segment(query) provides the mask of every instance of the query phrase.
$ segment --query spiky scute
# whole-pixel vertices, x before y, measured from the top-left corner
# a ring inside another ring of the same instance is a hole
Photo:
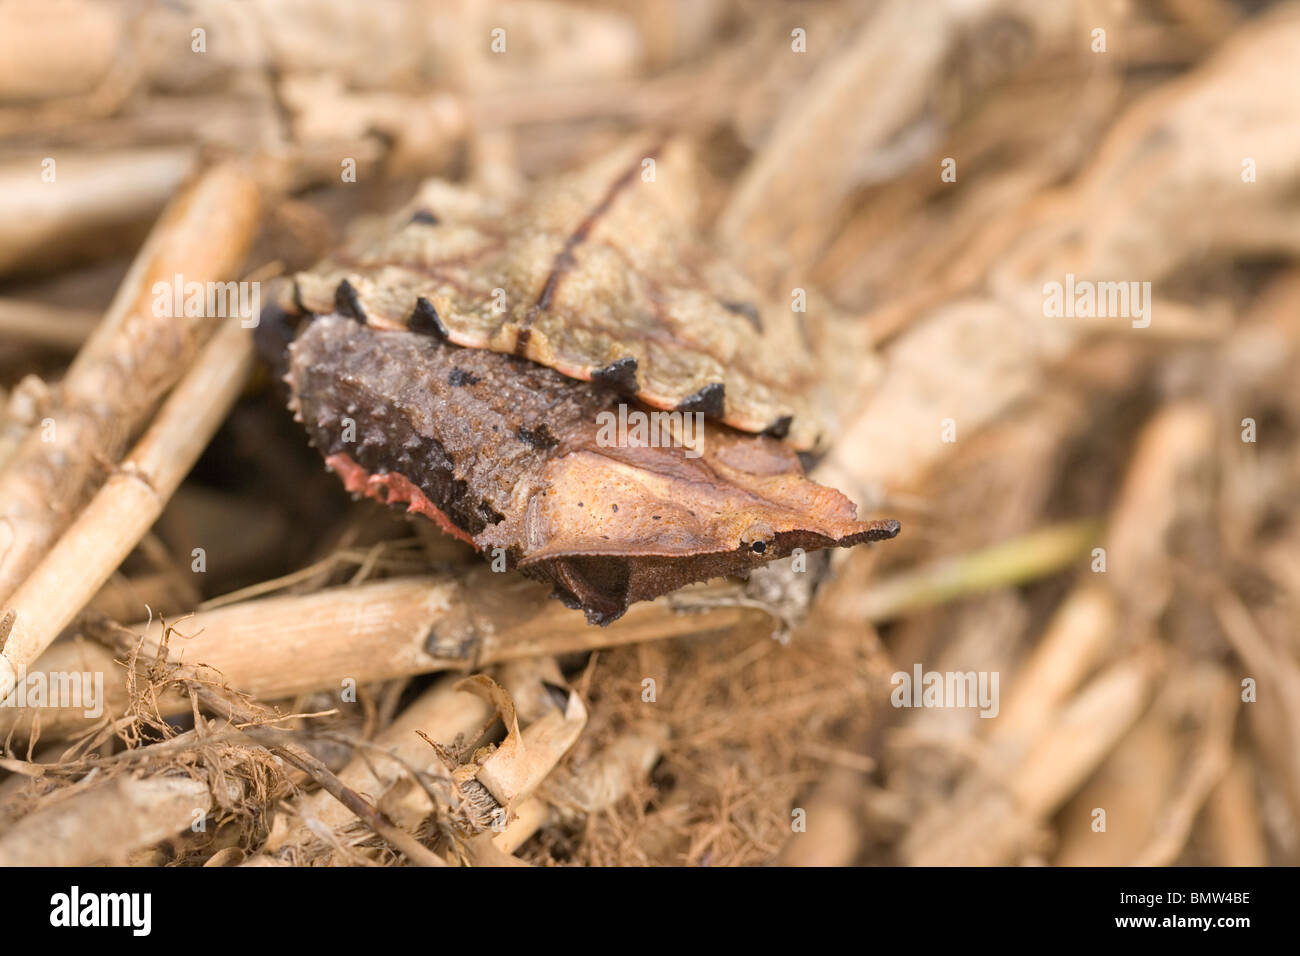
[[[820,383],[802,316],[785,303],[770,301],[740,272],[707,248],[696,236],[697,198],[691,159],[686,145],[642,142],[613,151],[578,172],[539,184],[525,201],[503,206],[441,182],[429,183],[405,210],[361,227],[342,250],[296,278],[296,299],[303,309],[320,315],[338,311],[378,328],[426,330],[467,348],[486,349],[530,359],[576,379],[614,385],[656,408],[700,410],[743,431],[779,431],[797,450],[812,450],[822,442]]]

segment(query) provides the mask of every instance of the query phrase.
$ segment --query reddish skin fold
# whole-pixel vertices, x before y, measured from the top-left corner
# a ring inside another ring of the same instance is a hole
[[[403,475],[396,472],[370,474],[343,452],[327,456],[325,464],[341,478],[347,491],[366,496],[390,505],[407,503],[406,512],[420,514],[433,521],[442,531],[476,548],[474,539],[454,524],[449,517],[430,501],[419,488]]]

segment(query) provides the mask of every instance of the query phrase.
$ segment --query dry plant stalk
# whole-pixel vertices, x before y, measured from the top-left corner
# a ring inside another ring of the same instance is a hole
[[[319,759],[293,741],[290,735],[269,723],[274,715],[255,705],[246,704],[234,695],[182,678],[186,692],[207,709],[218,714],[272,756],[304,773],[344,806],[372,831],[387,842],[415,865],[430,867],[447,866],[446,861],[423,845],[416,837],[396,826],[372,804],[345,784]]]
[[[196,812],[206,815],[214,805],[207,782],[182,776],[137,777],[122,775],[96,783],[34,812],[0,835],[0,866],[83,866],[99,863],[125,864],[129,852],[155,844],[187,829],[196,819]]]
[[[380,805],[384,793],[413,771],[431,773],[443,767],[436,755],[415,732],[424,731],[436,740],[450,742],[462,737],[471,738],[486,725],[491,714],[489,704],[481,698],[455,689],[453,680],[444,678],[414,701],[368,746],[361,749],[338,777],[348,787]],[[321,843],[319,832],[324,829],[337,831],[352,821],[352,815],[325,791],[304,796],[292,806],[293,817],[286,827],[274,827],[262,854],[274,854],[291,859],[304,855],[312,845]],[[247,864],[258,865],[264,861],[253,857]]]
[[[1097,583],[1078,587],[1057,612],[1036,652],[1016,676],[1002,721],[992,734],[989,762],[972,769],[955,806],[937,806],[918,820],[902,846],[911,862],[1006,862],[1025,850],[1044,815],[1063,802],[1073,789],[1064,784],[1096,766],[1137,717],[1151,686],[1150,662],[1128,664],[1129,676],[1116,664],[1108,685],[1099,676],[1070,704],[1068,696],[1100,665],[1115,641],[1120,620],[1140,634],[1146,633],[1167,599],[1167,589],[1159,586],[1169,573],[1161,543],[1179,514],[1180,491],[1190,473],[1209,453],[1210,430],[1202,407],[1174,404],[1160,411],[1143,431],[1112,515],[1105,548],[1109,568],[1142,567],[1142,585],[1132,576],[1119,577],[1120,599]],[[1069,713],[1094,712],[1088,700],[1108,699],[1114,709],[1093,725],[1078,721],[1070,731],[1071,753],[1057,750]],[[1101,692],[1105,686],[1124,686],[1124,679],[1137,682],[1128,700],[1119,701],[1120,691]],[[995,796],[985,777],[993,773],[1007,793]]]
[[[502,853],[511,854],[543,827],[556,823],[569,824],[613,806],[631,792],[636,784],[645,778],[662,753],[666,734],[663,728],[652,725],[620,736],[593,756],[575,766],[559,766],[544,782],[538,795],[521,803],[515,810],[515,816],[500,833],[491,835],[491,843]],[[481,844],[476,844],[471,849],[472,855]]]
[[[1200,718],[1203,725],[1184,771],[1175,785],[1176,791],[1163,809],[1160,820],[1131,860],[1133,866],[1172,866],[1185,849],[1197,816],[1212,792],[1227,773],[1232,760],[1232,740],[1239,700],[1234,681],[1220,667],[1204,666],[1199,674],[1193,671],[1185,686],[1178,688],[1179,695],[1194,698],[1185,709]]]
[[[84,255],[95,248],[107,251],[118,247],[124,232],[143,231],[195,167],[195,152],[190,147],[164,147],[100,153],[72,153],[59,149],[54,183],[43,182],[32,172],[37,156],[0,164],[0,276],[36,267],[45,267]]]
[[[476,675],[459,683],[457,687],[483,697],[497,706],[508,735],[492,752],[453,771],[453,779],[460,784],[471,778],[483,786],[509,816],[516,804],[527,799],[573,744],[586,724],[587,712],[578,696],[571,692],[564,710],[552,710],[520,731],[513,699],[500,686],[484,675]]]
[[[1000,768],[999,779],[989,780],[973,773],[948,805],[936,807],[915,822],[899,846],[900,857],[907,865],[999,865],[1014,861],[1030,846],[1047,816],[1059,807],[1125,734],[1144,708],[1154,676],[1152,660],[1130,660],[1113,665],[1087,685],[1011,768]]]
[[[1140,99],[1114,122],[1087,170],[1059,195],[1050,195],[1013,217],[996,219],[951,269],[963,276],[941,302],[928,301],[914,307],[906,320],[890,319],[892,326],[908,326],[885,350],[885,372],[858,381],[862,399],[819,474],[821,479],[877,502],[886,490],[902,488],[953,450],[953,443],[936,441],[936,423],[960,409],[963,435],[980,430],[1019,400],[1045,390],[1047,371],[1078,346],[1084,330],[1059,321],[1044,323],[1042,287],[1071,273],[1101,277],[1143,275],[1156,284],[1212,244],[1221,255],[1250,254],[1265,233],[1269,249],[1300,247],[1288,192],[1300,176],[1300,150],[1271,131],[1296,119],[1297,101],[1289,84],[1275,82],[1300,49],[1300,19],[1291,8],[1239,30],[1207,63]],[[1247,188],[1223,170],[1239,167],[1240,157],[1222,155],[1242,141],[1260,142],[1278,176],[1268,193]],[[1127,229],[1134,222],[1144,223],[1150,241],[1136,244]],[[889,455],[862,455],[860,449],[887,448]],[[978,346],[990,340],[1001,343],[997,350]],[[1247,97],[1252,109],[1231,108]],[[1222,123],[1206,125],[1207,111]],[[1159,158],[1151,156],[1152,143],[1159,143]]]
[[[35,342],[74,352],[89,337],[100,316],[87,310],[58,308],[39,303],[0,298],[0,336]]]
[[[809,818],[817,821],[817,826],[797,839],[787,841],[781,857],[782,865],[805,867],[820,866],[848,866],[853,864],[865,835],[860,807],[864,782],[863,775],[845,767],[831,767],[811,796],[800,802]]]
[[[173,283],[179,274],[188,282],[223,279],[235,271],[243,260],[257,225],[259,199],[256,187],[236,166],[216,166],[172,202],[132,265],[103,321],[79,353],[56,391],[53,440],[37,431],[31,432],[0,476],[0,527],[6,539],[0,558],[0,601],[6,601],[41,560],[97,486],[105,465],[117,462],[130,439],[168,388],[181,376],[214,323],[204,318],[155,316],[153,309],[155,283]]]
[[[0,699],[9,695],[27,669],[102,586],[158,518],[166,502],[197,459],[237,397],[252,364],[251,336],[238,322],[230,321],[215,337],[162,408],[151,428],[7,603],[16,617],[0,652]]]
[[[746,603],[737,588],[729,582],[698,586],[655,602],[634,606],[624,618],[601,630],[587,625],[581,615],[546,599],[545,587],[522,579],[505,580],[485,567],[460,573],[392,579],[300,595],[268,597],[202,611],[181,620],[169,642],[168,661],[201,664],[221,682],[261,700],[280,700],[321,690],[335,690],[345,678],[361,684],[441,670],[469,670],[499,662],[729,630],[739,626],[768,634],[776,620],[763,609]],[[115,647],[116,654],[93,643],[56,643],[27,668],[32,672],[103,672],[105,712],[118,714],[126,703],[125,679],[116,660],[129,653],[137,634],[144,635],[145,658],[153,655],[168,624],[158,621],[131,625],[132,640],[124,643],[117,628],[87,622],[83,630]],[[37,719],[42,736],[58,738],[91,725],[80,706],[51,706],[39,708],[0,708],[0,737],[28,738]],[[189,708],[182,696],[171,694],[159,701],[164,714],[182,713]],[[278,635],[274,642],[266,642],[268,632]]]
[[[1015,754],[1023,750],[1067,703],[1070,697],[1089,675],[1097,671],[1114,650],[1118,617],[1116,602],[1107,589],[1097,585],[1081,585],[1068,595],[1054,614],[1041,638],[1015,678],[1018,684],[1034,689],[1033,693],[1014,694],[1001,711],[1001,717],[990,736],[991,745],[1000,753]]]
[[[1073,2],[1043,5],[1003,0],[983,5],[976,13],[945,4],[918,5],[907,0],[890,0],[876,6],[850,42],[828,59],[778,118],[764,149],[744,173],[719,224],[719,233],[762,263],[764,273],[771,266],[774,249],[802,267],[821,250],[828,229],[838,223],[846,196],[865,182],[886,178],[925,155],[938,133],[932,113],[934,89],[952,81],[953,50],[1008,20],[1034,38],[1033,42],[1050,47],[1073,28],[1078,5]],[[913,41],[902,45],[897,38],[905,35]]]
[[[170,666],[158,658],[147,669],[147,682],[134,691],[138,706],[135,717],[168,735],[155,707],[161,687],[171,687],[193,701],[196,729],[160,743],[130,747],[123,753],[94,765],[110,778],[87,785],[89,777],[63,790],[37,796],[36,806],[0,836],[0,854],[7,863],[30,865],[46,862],[50,841],[61,844],[55,862],[68,866],[121,861],[163,839],[180,835],[193,823],[220,809],[239,808],[273,794],[260,783],[266,769],[281,765],[297,770],[320,785],[323,792],[361,820],[364,825],[416,865],[441,866],[446,862],[398,827],[275,724],[286,719],[207,682],[191,668]],[[51,773],[74,780],[90,763],[68,756],[50,766],[9,761],[13,768],[33,777]],[[51,835],[88,828],[101,830],[95,836],[62,841]],[[220,716],[220,722],[204,720],[198,705]],[[124,821],[115,827],[101,827],[104,818]],[[175,771],[188,768],[190,776],[178,776]]]
[[[1255,770],[1248,757],[1239,752],[1234,755],[1232,764],[1219,782],[1206,805],[1212,859],[1224,866],[1264,866],[1270,861],[1255,791],[1257,779]]]
[[[430,793],[410,786],[413,773],[442,777],[448,785],[474,771],[506,814],[517,799],[532,820],[537,799],[527,799],[527,793],[543,779],[580,732],[583,723],[571,697],[568,716],[538,698],[532,723],[520,734],[511,696],[482,675],[465,682],[441,681],[414,701],[370,747],[363,748],[338,778],[354,789],[370,791],[376,804],[393,818],[401,816],[415,825],[436,809]],[[333,846],[346,845],[350,838],[340,831],[348,821],[336,803],[329,802],[324,792],[305,797],[296,808],[297,819],[291,828],[271,834],[265,852],[275,852],[283,859],[303,861],[331,848],[321,835],[333,830]],[[501,745],[486,752],[486,757],[451,776],[445,763],[451,752],[441,745],[431,748],[424,741],[437,740],[473,742],[491,722],[496,707],[501,709],[511,731]],[[500,847],[492,848],[492,833],[469,841],[465,848],[474,865],[520,865]],[[278,861],[261,856],[250,859],[248,865],[269,865]],[[523,809],[515,814],[511,827],[518,823]],[[524,668],[535,677],[535,668]]]

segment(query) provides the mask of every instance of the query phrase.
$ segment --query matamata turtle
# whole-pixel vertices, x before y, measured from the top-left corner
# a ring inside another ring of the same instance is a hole
[[[799,313],[773,302],[700,239],[695,227],[697,195],[688,147],[676,142],[660,145],[628,144],[576,171],[539,184],[526,199],[504,202],[434,179],[400,213],[356,227],[344,247],[294,279],[284,310],[297,327],[286,360],[291,409],[347,488],[423,515],[485,554],[553,586],[555,595],[599,625],[614,621],[635,601],[650,599],[694,581],[743,571],[794,552],[892,538],[900,528],[895,520],[860,522],[846,496],[806,479],[797,451],[816,451],[822,442],[815,365]]]

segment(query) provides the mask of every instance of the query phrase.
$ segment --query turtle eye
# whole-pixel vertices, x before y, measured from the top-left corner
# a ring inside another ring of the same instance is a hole
[[[740,540],[741,547],[759,555],[764,554],[770,545],[774,542],[775,534],[771,526],[765,522],[760,521],[753,524],[741,535]]]

